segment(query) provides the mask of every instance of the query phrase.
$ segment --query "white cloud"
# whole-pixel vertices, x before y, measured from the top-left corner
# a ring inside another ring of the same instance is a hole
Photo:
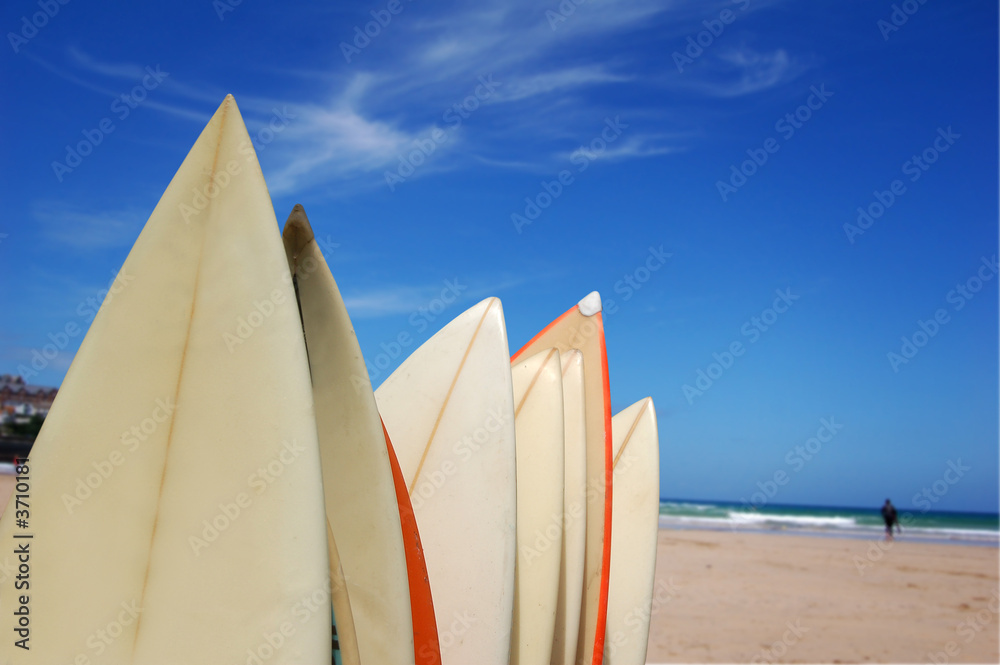
[[[552,71],[514,78],[498,89],[497,101],[504,102],[516,101],[537,95],[602,84],[631,81],[633,77],[629,75],[618,74],[608,71],[604,66],[594,65]]]
[[[40,224],[44,238],[84,250],[127,246],[133,242],[138,235],[146,218],[145,214],[134,210],[117,211],[84,209],[60,202],[42,201],[33,206],[33,217]]]
[[[591,161],[601,160],[606,161],[618,161],[629,159],[651,157],[679,152],[682,148],[672,145],[665,144],[665,138],[657,135],[635,135],[620,138],[619,142],[608,144],[607,148],[600,152],[592,152],[590,148],[581,146],[568,155],[567,160],[579,155],[587,157]]]
[[[692,72],[683,79],[678,80],[682,87],[713,97],[730,98],[753,94],[790,82],[803,73],[807,68],[804,63],[794,58],[784,49],[778,49],[771,52],[762,53],[746,47],[736,49],[724,49],[706,59],[706,67]]]
[[[606,160],[649,158],[681,150],[692,129],[664,112],[661,100],[663,92],[681,94],[688,105],[705,98],[736,98],[779,86],[799,76],[807,67],[783,48],[769,51],[718,46],[682,77],[650,69],[652,63],[626,48],[606,49],[632,33],[685,34],[728,3],[681,0],[589,0],[578,5],[572,1],[489,0],[400,16],[349,65],[335,58],[330,68],[291,69],[273,98],[240,95],[237,100],[251,131],[269,121],[273,108],[292,107],[297,115],[261,157],[274,193],[300,192],[322,184],[324,193],[383,186],[383,170],[394,170],[399,156],[412,151],[415,141],[442,123],[443,113],[472,94],[483,75],[502,83],[460,128],[449,129],[448,141],[418,169],[415,178],[476,163],[533,171],[546,170],[568,155],[557,148],[590,139],[594,117],[619,113],[630,118],[644,117],[644,135],[627,136],[600,156]],[[148,107],[202,124],[228,91],[171,78],[164,82],[162,96],[145,102]],[[67,51],[71,72],[37,61],[56,74],[103,94],[117,94],[84,76],[123,80],[140,80],[144,67],[134,63],[107,62],[74,47]],[[550,12],[565,11],[565,20],[552,23]],[[610,86],[620,86],[625,94],[604,92]],[[759,0],[769,5],[780,0]]]

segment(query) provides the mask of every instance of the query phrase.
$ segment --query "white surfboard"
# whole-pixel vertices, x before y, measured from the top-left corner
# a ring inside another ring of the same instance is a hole
[[[191,665],[242,663],[270,652],[274,663],[310,665],[331,662],[329,572],[318,449],[307,360],[292,284],[268,193],[237,105],[230,95],[220,106],[178,170],[128,256],[115,284],[88,331],[33,448],[21,504],[13,503],[0,520],[0,545],[6,553],[26,547],[24,587],[11,575],[0,584],[0,662],[33,665],[80,662],[81,655],[94,665],[183,663]],[[26,650],[16,645],[15,622],[24,607]]]
[[[607,594],[610,569],[610,547],[612,488],[611,419],[609,386],[600,297],[597,292],[592,292],[541,331],[514,355],[515,360],[529,356],[545,348],[555,347],[561,352],[576,348],[583,353],[586,410],[587,478],[586,540],[584,584],[576,658],[578,664],[600,665],[603,657],[603,646],[606,629]]]
[[[414,665],[414,650],[406,560],[395,491],[383,429],[361,351],[339,289],[318,246],[302,205],[296,205],[288,218],[282,235],[299,305],[309,361],[325,493],[326,514],[343,569],[361,662],[389,665]]]
[[[613,416],[614,466],[615,500],[613,505],[612,556],[604,663],[608,665],[641,665],[645,663],[655,574],[659,510],[659,445],[656,418],[652,399],[647,397]]]
[[[513,362],[511,368],[515,409],[517,485],[517,555],[510,665],[549,665],[553,642],[562,555],[564,498],[564,424],[560,354],[556,349],[549,349],[526,359]]]
[[[421,537],[433,596],[443,665],[507,665],[509,659],[515,559],[516,491],[514,416],[509,354],[500,300],[489,297],[457,317],[415,351],[376,391],[376,398],[408,488]]]
[[[550,661],[552,665],[574,665],[577,648],[583,587],[586,538],[586,434],[583,356],[579,350],[571,349],[560,354],[563,376],[564,435],[565,446],[564,461],[564,520],[559,585],[553,643]]]

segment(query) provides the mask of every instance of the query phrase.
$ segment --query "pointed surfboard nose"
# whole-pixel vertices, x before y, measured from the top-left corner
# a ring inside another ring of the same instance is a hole
[[[282,234],[282,238],[289,265],[293,271],[297,263],[297,259],[302,253],[306,246],[314,240],[314,233],[303,206],[299,204],[295,204],[286,221]]]
[[[106,663],[174,662],[200,665],[233,662],[275,628],[281,609],[330,586],[321,478],[315,471],[320,461],[307,356],[284,252],[276,236],[273,206],[235,100],[225,98],[170,181],[120,270],[124,287],[104,301],[84,339],[32,450],[32,525],[51,548],[33,558],[31,603],[46,610],[32,614],[32,624],[41,638],[24,654],[9,640],[0,640],[0,662],[39,665],[74,661],[100,618],[123,602],[142,608],[133,625],[105,648]],[[301,662],[330,662],[330,614],[317,611],[284,640],[283,654],[299,653]],[[64,503],[96,463],[115,467],[69,511]],[[256,471],[286,457],[290,445],[297,453],[263,493],[255,492]],[[7,553],[15,547],[14,513],[0,517],[0,542]],[[12,576],[0,581],[0,599],[17,598]],[[206,530],[218,514],[227,520],[226,532]],[[142,439],[122,436],[141,427]]]

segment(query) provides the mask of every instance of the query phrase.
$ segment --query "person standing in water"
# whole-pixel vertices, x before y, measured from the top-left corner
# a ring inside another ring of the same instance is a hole
[[[881,513],[886,525],[886,540],[889,541],[893,540],[893,534],[892,529],[895,524],[898,533],[901,529],[898,520],[897,511],[889,499],[886,499],[885,503],[881,509]]]

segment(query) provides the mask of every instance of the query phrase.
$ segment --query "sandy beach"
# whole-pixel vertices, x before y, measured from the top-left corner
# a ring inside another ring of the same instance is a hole
[[[915,543],[898,540],[883,550],[874,541],[802,536],[684,530],[660,530],[657,572],[647,663],[690,662],[845,662],[998,662],[998,609],[998,549],[989,547]]]
[[[791,535],[660,529],[647,663],[791,663],[795,662],[846,663],[997,663],[1000,659],[998,548],[914,543],[901,539],[889,546],[879,541]],[[13,476],[0,475],[0,507],[13,489]]]

